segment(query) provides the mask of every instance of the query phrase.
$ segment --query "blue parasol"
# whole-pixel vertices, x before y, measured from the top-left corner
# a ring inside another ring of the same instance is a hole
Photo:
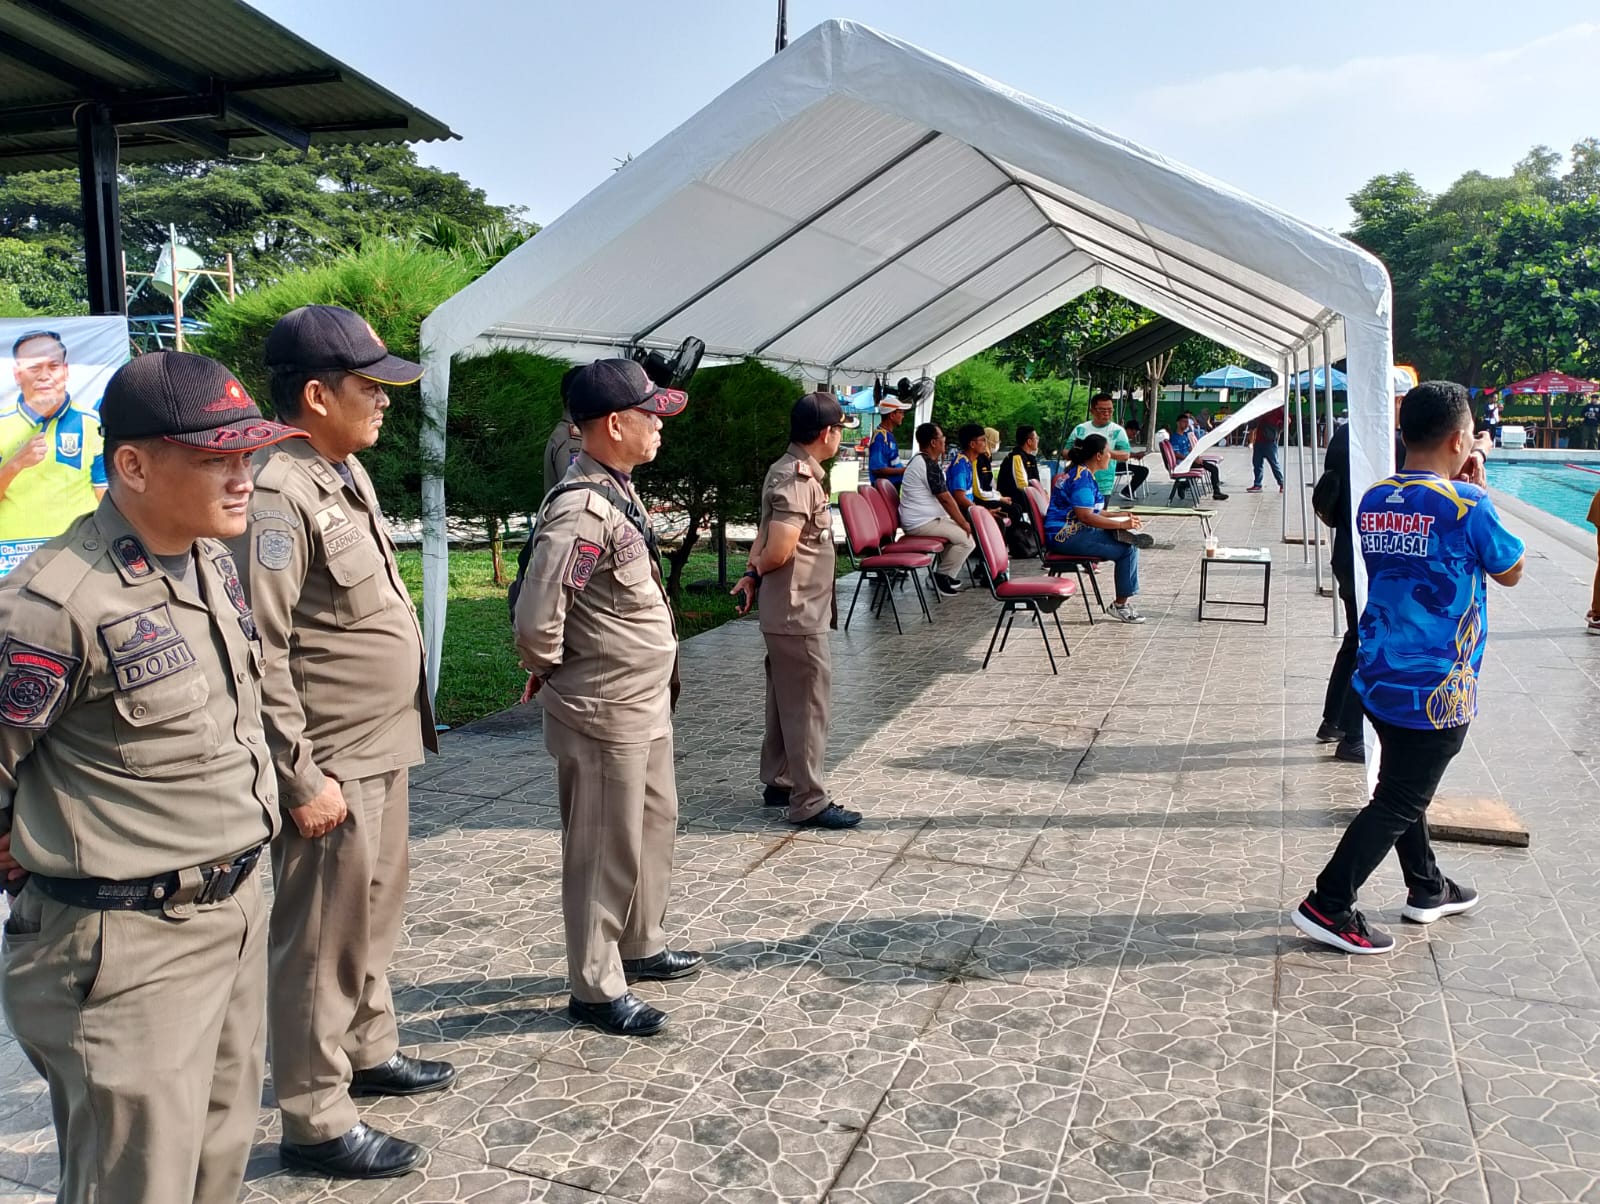
[[[1200,389],[1235,389],[1252,390],[1269,388],[1272,383],[1270,379],[1235,365],[1230,365],[1198,376],[1193,383],[1194,387]]]

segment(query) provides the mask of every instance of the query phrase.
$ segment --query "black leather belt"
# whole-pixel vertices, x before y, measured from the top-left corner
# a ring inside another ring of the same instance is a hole
[[[97,878],[57,878],[34,874],[27,879],[42,893],[60,903],[94,910],[160,910],[179,892],[180,874],[173,872],[144,879],[116,880]],[[247,879],[262,855],[264,845],[252,849],[229,862],[200,867],[201,885],[192,902],[199,904],[217,903],[231,897]]]

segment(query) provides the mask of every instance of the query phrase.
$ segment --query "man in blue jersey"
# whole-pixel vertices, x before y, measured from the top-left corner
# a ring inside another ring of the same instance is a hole
[[[903,421],[906,412],[911,408],[909,404],[888,399],[879,405],[879,428],[870,442],[868,463],[870,479],[874,484],[881,480],[890,480],[898,485],[905,471],[895,431]]]
[[[1406,468],[1375,484],[1361,499],[1355,531],[1367,571],[1369,592],[1362,616],[1354,686],[1382,745],[1378,779],[1372,799],[1350,825],[1312,891],[1291,916],[1295,925],[1313,939],[1353,955],[1383,953],[1393,948],[1393,937],[1368,923],[1355,907],[1358,891],[1392,849],[1397,853],[1408,890],[1402,916],[1422,924],[1472,909],[1479,900],[1474,890],[1445,878],[1434,859],[1425,812],[1451,760],[1460,751],[1477,706],[1477,688],[1487,631],[1486,576],[1510,587],[1523,573],[1523,542],[1504,528],[1485,489],[1457,479],[1474,447],[1470,397],[1462,385],[1426,381],[1405,394],[1399,418],[1407,452]]]

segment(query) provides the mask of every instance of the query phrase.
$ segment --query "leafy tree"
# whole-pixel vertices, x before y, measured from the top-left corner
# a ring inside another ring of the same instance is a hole
[[[81,298],[85,288],[80,266],[50,243],[34,243],[15,238],[0,237],[0,278],[9,299],[8,306],[35,313],[62,316],[84,313],[88,308]]]
[[[1083,353],[1152,319],[1155,315],[1137,304],[1107,290],[1096,288],[1089,291],[1002,341],[994,350],[996,360],[1022,380],[1046,376],[1073,377]]]
[[[1600,199],[1552,205],[1540,199],[1505,206],[1492,228],[1457,246],[1431,268],[1420,289],[1419,333],[1438,347],[1440,366],[1469,385],[1498,382],[1551,369],[1590,374],[1600,369],[1600,215]]]
[[[793,380],[751,359],[735,364],[700,370],[690,382],[690,403],[681,414],[666,421],[658,458],[637,470],[638,488],[654,506],[663,506],[680,516],[685,526],[682,540],[667,553],[669,595],[679,597],[683,571],[705,525],[718,520],[723,523],[754,522],[759,516],[760,488],[766,466],[779,457],[788,445],[789,412],[804,388]]]
[[[331,251],[356,247],[373,234],[407,233],[442,218],[473,232],[498,224],[525,237],[533,229],[519,210],[490,205],[484,193],[455,174],[421,165],[409,146],[315,146],[304,154],[290,150],[269,152],[256,161],[200,161],[125,165],[120,176],[123,237],[131,267],[148,270],[170,238],[171,229],[214,267],[232,252],[241,281],[246,287],[271,282],[293,268],[316,263]],[[48,244],[78,260],[82,241],[76,174],[73,170],[0,175],[0,237]]]

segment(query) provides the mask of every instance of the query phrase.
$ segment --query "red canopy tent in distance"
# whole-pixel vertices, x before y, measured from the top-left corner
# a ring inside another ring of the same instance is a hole
[[[1575,377],[1556,371],[1549,371],[1511,383],[1498,390],[1509,395],[1543,395],[1545,399],[1545,412],[1541,445],[1547,447],[1555,447],[1553,415],[1551,397],[1557,395],[1587,394],[1600,392],[1600,383]]]

